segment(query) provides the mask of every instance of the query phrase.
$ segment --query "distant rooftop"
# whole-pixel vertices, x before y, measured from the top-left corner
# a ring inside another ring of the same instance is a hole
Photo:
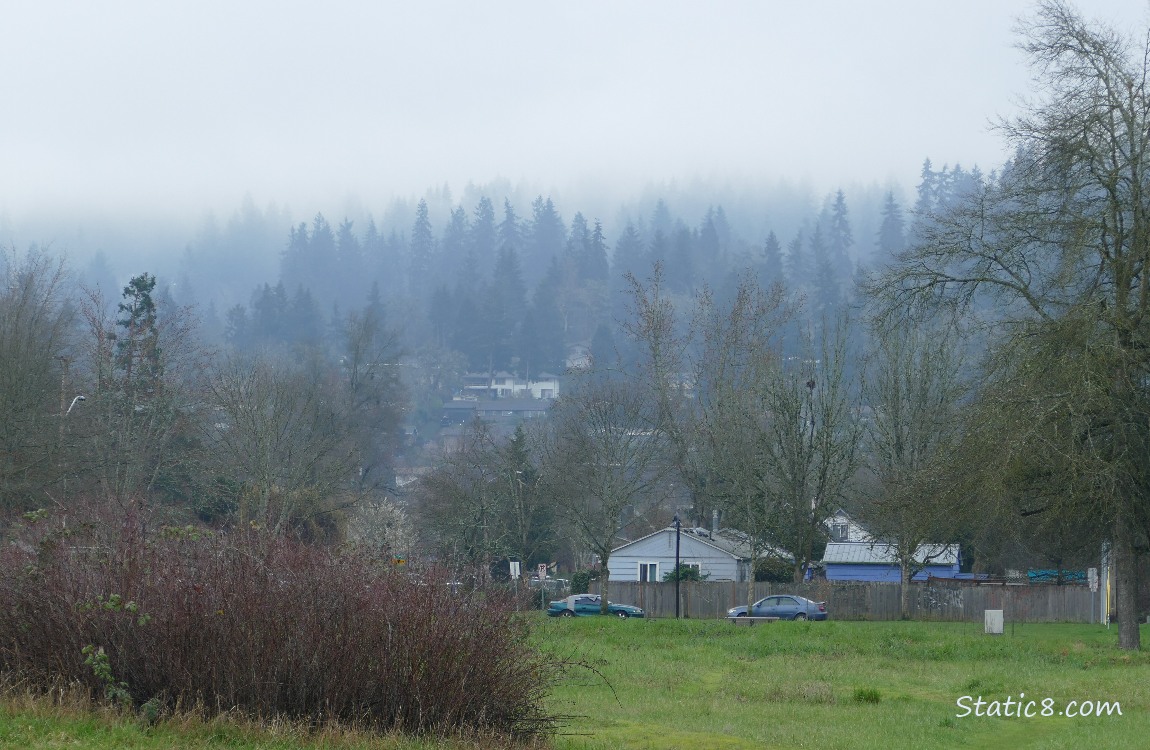
[[[827,544],[822,563],[896,565],[897,559],[894,548],[888,545],[865,542],[852,542],[840,543],[832,542]],[[959,550],[958,545],[927,544],[919,547],[914,557],[916,563],[921,564],[930,557],[929,564],[940,565],[953,565],[957,563]]]

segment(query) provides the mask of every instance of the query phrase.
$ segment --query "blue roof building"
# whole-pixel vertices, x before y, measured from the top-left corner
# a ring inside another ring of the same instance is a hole
[[[827,544],[822,563],[828,580],[891,582],[898,583],[901,579],[899,566],[893,547],[885,544],[866,542],[832,542]],[[916,551],[915,558],[917,571],[911,579],[915,581],[925,581],[928,577],[953,578],[959,574],[959,545],[924,544]]]

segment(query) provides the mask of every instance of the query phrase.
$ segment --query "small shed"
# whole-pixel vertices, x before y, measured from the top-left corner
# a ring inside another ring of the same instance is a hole
[[[746,581],[750,567],[750,547],[738,532],[726,530],[711,531],[704,528],[682,528],[679,533],[679,560],[681,565],[697,567],[701,575],[712,581]],[[664,575],[674,570],[676,531],[673,527],[668,527],[622,545],[613,550],[608,562],[610,581],[660,582]]]
[[[894,550],[891,546],[879,543],[859,542],[832,542],[827,544],[822,562],[827,580],[892,582],[897,584],[900,580],[900,570]],[[911,580],[924,581],[929,577],[955,578],[959,571],[959,545],[923,544],[915,553],[916,567],[921,567]]]

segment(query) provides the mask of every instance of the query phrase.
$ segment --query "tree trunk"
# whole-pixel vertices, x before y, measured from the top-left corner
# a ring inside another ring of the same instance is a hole
[[[1137,616],[1137,570],[1130,526],[1121,515],[1115,521],[1113,531],[1113,557],[1115,593],[1117,609],[1119,648],[1123,649],[1136,650],[1140,649],[1140,634]]]
[[[746,591],[747,602],[746,600],[747,612],[747,616],[753,616],[752,607],[754,599],[755,570],[757,558],[753,553],[749,561],[747,572]]]
[[[898,617],[907,620],[911,620],[911,567],[905,559],[898,561]]]
[[[796,560],[793,573],[793,583],[800,584],[804,582],[805,570],[803,564],[797,561]]]
[[[599,594],[601,598],[600,609],[601,615],[608,615],[609,591],[609,571],[608,564],[609,554],[604,554],[600,553],[600,561]]]

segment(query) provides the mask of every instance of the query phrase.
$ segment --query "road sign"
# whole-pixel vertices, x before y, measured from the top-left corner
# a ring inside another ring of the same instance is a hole
[[[548,567],[546,563],[539,563],[537,566],[537,575],[540,580],[546,579]]]
[[[1097,592],[1099,588],[1099,580],[1098,569],[1094,567],[1090,567],[1087,572],[1088,583],[1091,592]]]
[[[520,575],[520,561],[510,561],[510,577],[514,579],[518,579]]]

